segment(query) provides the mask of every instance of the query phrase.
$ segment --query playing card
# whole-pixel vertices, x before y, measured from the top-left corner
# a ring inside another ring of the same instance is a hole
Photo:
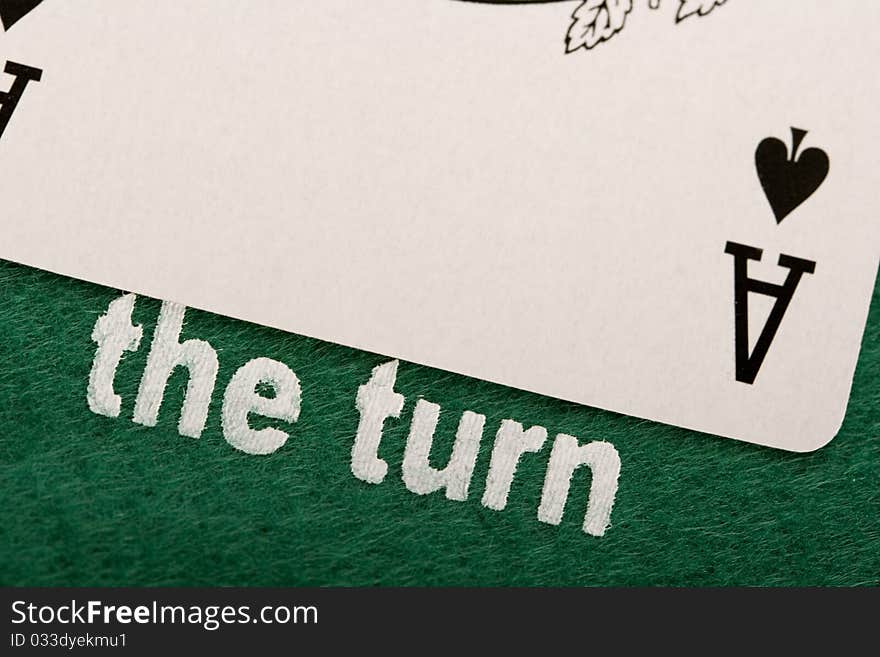
[[[834,6],[819,0],[753,3],[744,0],[580,1],[517,4],[424,0],[310,2],[46,0],[2,3],[0,127],[0,258],[560,398],[728,437],[795,451],[814,450],[834,438],[843,420],[878,266],[878,148],[873,142],[880,85],[869,64],[880,60],[880,6],[868,2]]]

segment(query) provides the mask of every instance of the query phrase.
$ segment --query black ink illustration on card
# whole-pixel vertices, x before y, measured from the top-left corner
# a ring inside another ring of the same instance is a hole
[[[634,0],[580,0],[571,17],[571,22],[565,37],[565,52],[569,54],[581,50],[589,50],[610,39],[624,28],[629,14],[634,10]],[[725,4],[728,0],[666,0],[678,3],[675,18],[676,23],[695,16],[705,16],[718,6]],[[500,5],[527,4],[544,4],[571,0],[463,0],[467,2]],[[662,0],[644,0],[652,10],[660,8]]]
[[[591,49],[600,43],[609,39],[624,28],[627,17],[634,7],[633,0],[583,0],[572,15],[572,21],[565,40],[567,54],[582,49]],[[693,16],[703,16],[728,0],[678,0],[679,4],[676,14],[676,23]],[[661,0],[647,0],[652,10],[660,8]]]
[[[571,23],[565,37],[565,53],[572,53],[579,50],[589,50],[612,37],[624,28],[627,17],[634,8],[633,0],[581,0],[571,16]],[[0,17],[4,30],[8,31],[11,27],[43,2],[43,0],[0,0]],[[667,0],[678,2],[675,18],[676,23],[694,16],[705,16],[718,6],[725,4],[729,0]],[[565,0],[462,0],[468,2],[497,5],[540,4],[572,1]],[[660,9],[661,0],[646,0],[651,9]]]

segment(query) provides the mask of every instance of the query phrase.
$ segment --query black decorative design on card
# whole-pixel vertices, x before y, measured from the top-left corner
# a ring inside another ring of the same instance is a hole
[[[572,15],[572,22],[565,39],[566,53],[572,53],[582,48],[588,50],[609,39],[624,28],[628,14],[633,10],[633,0],[583,0]],[[676,24],[692,16],[703,16],[728,0],[678,0],[679,4],[676,16]],[[647,0],[651,9],[659,9],[660,0]]]
[[[718,6],[725,4],[726,0],[680,0],[680,5],[676,17],[676,23],[692,16],[705,16]],[[653,6],[659,2],[659,0],[650,0]]]
[[[806,149],[799,156],[798,151],[807,131],[791,127],[792,137],[792,147],[790,157],[786,144],[777,138],[769,137],[761,141],[755,153],[755,162],[759,180],[776,218],[778,224],[818,189],[827,176],[830,166],[828,155],[822,150],[814,147]]]
[[[3,28],[7,31],[22,18],[42,3],[43,0],[0,0],[0,22],[2,22]]]
[[[634,7],[633,0],[581,0],[572,15],[572,19],[565,40],[565,52],[571,53],[581,50],[589,50],[601,43],[608,40],[623,29],[627,18]],[[728,0],[675,0],[678,4],[675,19],[676,24],[692,16],[705,16],[718,6],[725,4]],[[468,2],[499,5],[536,4],[547,4],[566,0],[462,0]],[[646,0],[651,9],[659,9],[662,0]]]

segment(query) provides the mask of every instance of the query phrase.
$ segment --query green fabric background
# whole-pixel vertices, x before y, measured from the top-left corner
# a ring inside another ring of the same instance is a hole
[[[199,441],[179,436],[176,427],[187,376],[181,369],[171,378],[157,428],[142,427],[129,421],[160,303],[139,297],[133,320],[146,330],[139,352],[127,355],[118,369],[116,389],[124,399],[120,418],[94,416],[86,405],[86,386],[95,346],[89,339],[95,320],[120,292],[0,261],[0,585],[48,585],[848,585],[880,583],[880,451],[877,377],[880,370],[880,286],[876,291],[847,417],[841,434],[827,447],[810,455],[794,455],[592,409],[402,362],[396,389],[408,398],[401,420],[388,422],[380,454],[391,466],[383,485],[361,483],[350,472],[350,451],[358,420],[354,402],[357,389],[386,358],[190,309],[181,339],[204,338],[217,350],[221,366],[207,427]],[[535,516],[550,447],[523,460],[505,512],[486,510],[480,503],[494,433],[504,417],[590,440],[609,439],[621,453],[622,471],[612,527],[602,539],[581,532],[589,471],[576,473],[564,521],[558,528],[538,522]],[[297,372],[303,387],[303,412],[286,445],[269,457],[248,456],[227,445],[220,429],[221,392],[237,367],[260,355],[280,360]],[[422,396],[443,407],[431,460],[445,464],[461,411],[472,410],[488,417],[469,502],[451,502],[440,493],[419,497],[406,490],[400,478],[400,462],[414,402]]]

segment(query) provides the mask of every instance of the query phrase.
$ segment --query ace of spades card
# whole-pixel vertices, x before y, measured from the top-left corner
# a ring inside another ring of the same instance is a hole
[[[842,424],[877,271],[880,152],[875,142],[880,83],[870,67],[880,59],[880,7],[864,2],[833,9],[817,0],[752,3],[741,0],[668,0],[639,3],[594,0],[510,4],[450,0],[300,3],[223,1],[177,3],[140,0],[60,2],[2,2],[0,142],[0,257],[43,269],[596,407],[786,450],[810,451],[830,442]]]

